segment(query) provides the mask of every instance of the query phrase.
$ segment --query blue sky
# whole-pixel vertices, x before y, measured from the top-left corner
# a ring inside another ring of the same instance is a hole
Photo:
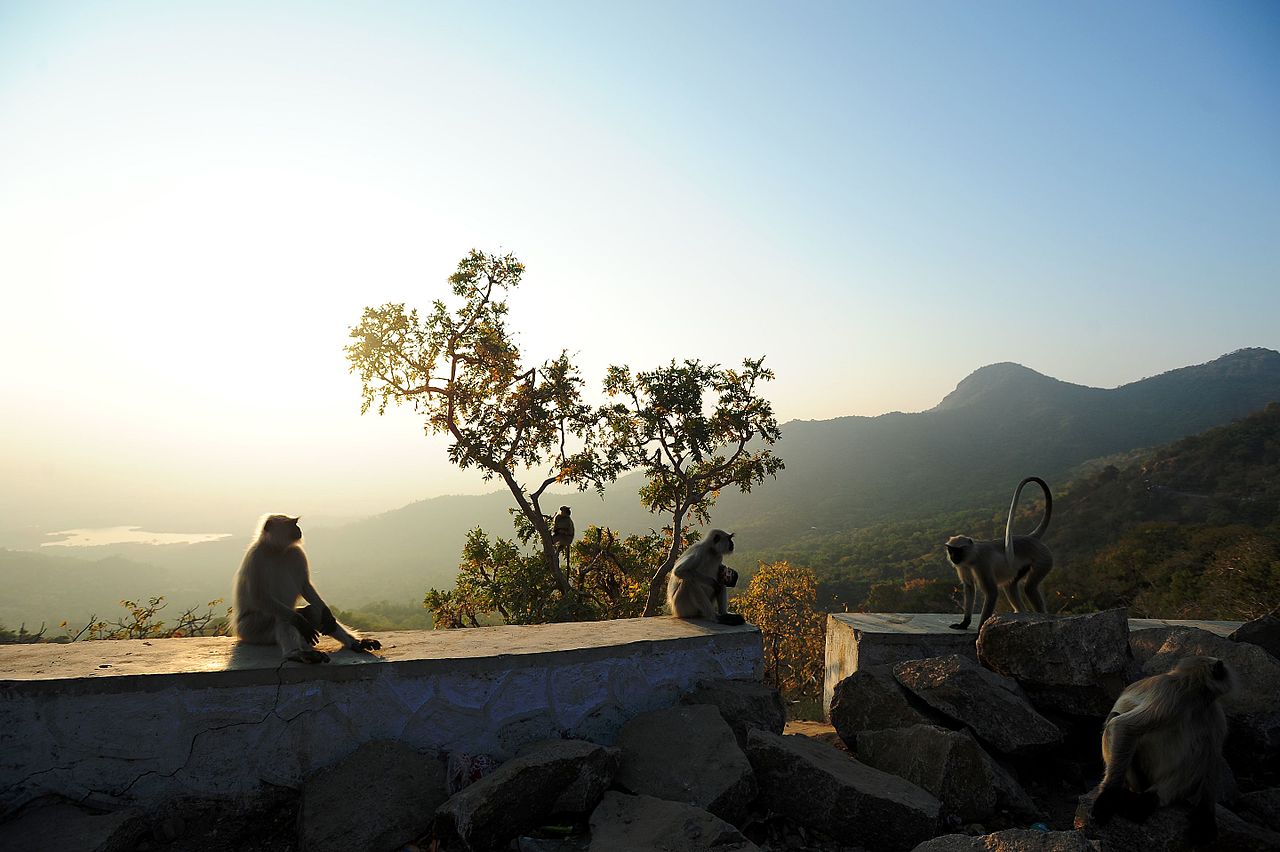
[[[264,501],[296,511],[354,515],[437,493],[487,490],[476,478],[455,473],[407,415],[363,420],[340,350],[363,305],[395,300],[427,305],[468,247],[516,251],[530,269],[511,318],[535,359],[568,347],[594,386],[612,361],[642,368],[685,355],[728,363],[763,352],[779,374],[769,392],[783,420],[929,408],[976,367],[1009,359],[1070,382],[1110,387],[1247,346],[1280,347],[1280,8],[1273,3],[347,4],[9,3],[0,8],[0,396],[20,403],[0,431],[0,475],[30,486],[0,496],[0,511],[59,527],[127,522],[182,501],[187,517],[258,515]]]

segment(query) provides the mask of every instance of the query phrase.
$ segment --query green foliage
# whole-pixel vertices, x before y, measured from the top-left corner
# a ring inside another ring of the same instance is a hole
[[[640,616],[643,607],[650,568],[662,554],[665,540],[657,535],[618,537],[612,530],[591,525],[572,546],[567,576],[571,583],[569,595],[561,595],[543,567],[541,554],[525,552],[518,541],[490,537],[478,527],[469,533],[454,589],[446,591],[430,589],[423,604],[432,613],[435,625],[442,628],[473,627],[497,623],[528,624],[577,620],[596,620]],[[516,513],[514,520],[518,540],[529,541],[527,521]]]
[[[731,487],[747,493],[767,477],[776,477],[784,462],[767,447],[776,443],[781,435],[769,402],[757,393],[757,386],[774,378],[773,372],[763,366],[763,358],[744,360],[741,371],[689,360],[634,374],[625,366],[610,366],[603,386],[607,395],[618,401],[599,409],[607,434],[608,458],[619,469],[641,468],[647,480],[639,495],[646,510],[669,516],[670,549],[650,580],[644,615],[656,615],[661,602],[663,584],[683,546],[686,517],[705,525],[721,490]]]
[[[354,610],[345,610],[334,608],[335,617],[341,622],[359,630],[370,631],[405,630],[423,630],[432,628],[433,622],[431,614],[420,605],[409,603],[394,603],[384,600],[378,602],[366,604]]]
[[[1251,416],[1116,464],[1106,464],[1061,488],[1055,497],[1054,518],[1045,540],[1054,552],[1056,568],[1044,586],[1050,611],[1083,612],[1125,605],[1136,617],[1250,619],[1280,607],[1280,404],[1272,404]],[[867,592],[857,608],[869,610],[937,611],[944,602],[941,590],[958,585],[940,547],[949,535],[962,531],[980,538],[996,537],[1003,530],[1004,510],[993,506],[974,512],[873,527],[856,533],[857,547],[841,553],[821,579],[828,598],[838,590]],[[1031,527],[1042,509],[1032,504],[1019,515],[1018,528]]]

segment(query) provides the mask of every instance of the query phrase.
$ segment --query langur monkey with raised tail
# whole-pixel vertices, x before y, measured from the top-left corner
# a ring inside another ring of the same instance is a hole
[[[315,648],[321,633],[334,637],[350,650],[364,652],[382,648],[377,640],[358,637],[338,622],[311,582],[306,554],[303,549],[299,518],[275,514],[261,519],[257,536],[248,549],[235,578],[233,592],[234,632],[241,641],[252,644],[278,644],[286,660],[308,663],[328,662],[329,655]],[[297,607],[300,598],[307,604]]]
[[[1204,655],[1181,658],[1170,672],[1145,678],[1125,688],[1108,715],[1101,743],[1106,769],[1091,811],[1095,822],[1105,825],[1116,812],[1141,823],[1158,807],[1182,801],[1191,804],[1190,839],[1195,846],[1214,840],[1217,833],[1215,810],[1222,763],[1222,748],[1229,726],[1219,700],[1235,688],[1236,676],[1222,660]]]
[[[1026,609],[1019,590],[1019,582],[1024,580],[1025,592],[1034,610],[1042,613],[1047,610],[1039,586],[1054,566],[1052,553],[1040,540],[1047,529],[1052,511],[1051,493],[1044,480],[1033,476],[1022,479],[1015,490],[1009,511],[1004,539],[977,540],[961,535],[954,536],[946,542],[947,555],[964,587],[963,619],[949,627],[964,631],[970,626],[975,595],[975,584],[981,586],[984,597],[979,629],[995,610],[997,589],[1003,594],[1014,612],[1022,612]],[[1045,495],[1045,510],[1039,525],[1028,535],[1012,535],[1015,511],[1023,488],[1030,482],[1038,484]],[[1006,553],[1013,553],[1013,559],[1006,559]]]
[[[677,559],[668,583],[668,604],[674,616],[685,619],[700,618],[734,626],[746,623],[742,615],[728,612],[728,588],[737,584],[737,572],[723,564],[724,556],[734,551],[733,534],[714,528],[706,539],[685,549]]]

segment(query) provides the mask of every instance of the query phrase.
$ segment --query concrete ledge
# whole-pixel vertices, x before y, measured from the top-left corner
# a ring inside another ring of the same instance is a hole
[[[952,654],[961,654],[976,659],[975,644],[978,630],[958,631],[948,627],[958,619],[958,614],[876,613],[835,613],[828,616],[826,643],[823,706],[825,715],[829,715],[834,688],[838,683],[863,667]],[[1129,619],[1129,632],[1165,627],[1196,627],[1227,637],[1242,622],[1185,620]]]
[[[0,815],[46,792],[106,803],[154,805],[179,796],[226,799],[248,798],[263,784],[294,787],[311,772],[336,762],[366,740],[395,739],[421,750],[487,752],[503,758],[531,739],[567,735],[611,744],[621,724],[638,713],[674,704],[701,679],[759,679],[762,674],[761,638],[754,626],[730,627],[665,618],[447,631],[402,631],[377,634],[385,649],[377,655],[360,655],[322,644],[334,657],[328,665],[281,664],[274,648],[243,646],[230,639],[131,640],[0,647]]]

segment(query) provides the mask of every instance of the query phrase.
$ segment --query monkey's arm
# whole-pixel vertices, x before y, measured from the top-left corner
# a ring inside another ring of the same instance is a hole
[[[381,646],[377,640],[357,637],[350,632],[346,627],[336,620],[330,607],[322,600],[314,586],[308,580],[303,591],[303,596],[321,615],[321,631],[327,635],[334,637],[350,650],[359,651],[379,650]]]

